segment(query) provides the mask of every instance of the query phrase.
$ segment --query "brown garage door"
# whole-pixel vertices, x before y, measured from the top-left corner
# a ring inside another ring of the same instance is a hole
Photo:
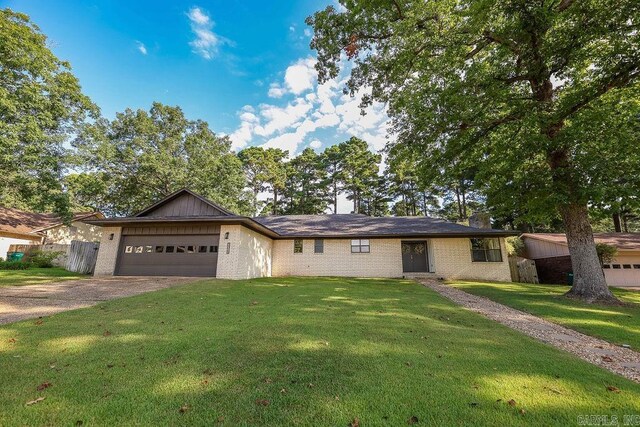
[[[147,276],[192,276],[215,277],[217,264],[218,253],[219,235],[196,235],[181,234],[177,235],[123,235],[116,268],[116,275]]]

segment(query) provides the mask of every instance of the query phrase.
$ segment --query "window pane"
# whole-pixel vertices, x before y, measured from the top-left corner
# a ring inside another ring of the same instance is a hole
[[[361,239],[360,241],[360,245],[363,246],[369,246],[369,240],[367,239]]]
[[[603,267],[605,269],[609,269],[612,267],[608,264],[604,264]]]
[[[149,245],[147,246],[145,246],[145,252],[149,253],[153,252],[153,247]]]
[[[363,253],[369,253],[370,251],[370,246],[366,245],[364,245],[360,247],[360,252]]]
[[[324,240],[322,239],[316,239],[314,242],[314,252],[317,253],[323,253]]]
[[[199,248],[198,252],[201,253],[206,253],[207,251],[207,246],[199,246]]]
[[[629,264],[623,264],[623,268],[626,269],[631,269],[631,265]]]
[[[173,247],[175,246],[166,246],[166,253],[173,253],[175,248]]]
[[[483,239],[474,238],[470,239],[472,248],[473,249],[482,249],[484,248]]]
[[[301,239],[295,239],[294,242],[294,253],[303,253],[303,240]]]
[[[185,246],[177,246],[177,253],[185,253],[186,249]]]
[[[156,246],[155,248],[155,252],[158,253],[162,253],[164,250],[164,246]]]
[[[352,240],[351,241],[351,246],[359,246],[360,244],[360,240],[358,239],[354,239]]]
[[[499,249],[490,249],[486,251],[487,253],[487,261],[496,262],[501,262],[502,260],[501,253]]]
[[[620,269],[621,267],[621,265],[619,264],[612,264],[612,268],[615,269]]]
[[[133,246],[125,246],[125,248],[124,252],[127,253],[132,253],[133,251]]]
[[[195,251],[195,247],[196,246],[191,245],[187,246],[187,252],[190,253],[194,253]]]
[[[640,269],[640,264],[634,264],[633,267],[635,269]]]
[[[491,249],[500,249],[499,239],[495,238],[490,238],[492,239],[484,239],[486,243],[486,248]]]
[[[143,246],[136,246],[135,249],[135,253],[143,253]]]
[[[217,253],[218,251],[218,246],[210,246],[209,248],[209,252],[213,253]]]
[[[475,262],[486,262],[486,255],[484,250],[480,249],[473,249],[472,252],[472,260]]]
[[[351,252],[354,253],[360,253],[360,246],[358,245],[354,246],[353,244],[351,247]]]

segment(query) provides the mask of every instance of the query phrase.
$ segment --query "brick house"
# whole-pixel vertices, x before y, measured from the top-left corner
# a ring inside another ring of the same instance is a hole
[[[95,275],[165,275],[213,277],[235,279],[276,276],[408,277],[413,276],[510,281],[504,238],[513,232],[474,228],[426,217],[370,217],[363,215],[306,215],[251,217],[237,215],[184,188],[172,194],[134,216],[86,221],[104,228],[95,271]]]
[[[526,233],[521,236],[524,243],[526,257],[535,260],[540,283],[555,284],[566,283],[568,273],[573,272],[565,233]],[[640,286],[640,233],[594,233],[595,243],[604,243],[616,247],[618,252],[612,262],[603,265],[606,281],[611,286]]]

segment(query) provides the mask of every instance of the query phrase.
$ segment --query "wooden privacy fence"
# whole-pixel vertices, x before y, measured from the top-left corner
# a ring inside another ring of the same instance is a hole
[[[530,283],[538,284],[539,282],[535,262],[534,260],[517,257],[509,257],[509,266],[511,275],[511,279],[513,282]]]
[[[99,243],[90,242],[72,241],[69,250],[66,269],[70,271],[85,274],[91,274],[94,270],[97,258],[99,247]]]
[[[39,250],[46,252],[61,252],[60,256],[53,260],[53,264],[57,266],[63,267],[70,271],[85,274],[89,274],[93,273],[97,257],[99,247],[99,243],[78,241],[74,240],[69,244],[22,245],[10,245],[8,252],[24,252],[27,256],[34,251]]]

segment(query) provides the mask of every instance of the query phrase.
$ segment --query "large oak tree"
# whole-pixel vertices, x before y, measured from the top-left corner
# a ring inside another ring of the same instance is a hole
[[[412,0],[366,1],[341,0],[342,8],[329,7],[307,19],[316,32],[311,44],[318,52],[317,67],[320,83],[337,76],[346,56],[353,64],[347,87],[352,92],[369,87],[372,94],[363,101],[387,101],[398,143],[411,148],[425,163],[446,168],[454,167],[462,159],[478,168],[475,180],[508,197],[516,197],[529,213],[555,211],[561,216],[567,236],[575,278],[569,295],[589,301],[615,301],[606,284],[596,252],[588,212],[590,206],[607,203],[622,175],[630,178],[624,190],[638,193],[639,155],[636,142],[622,137],[638,118],[638,78],[640,74],[640,3],[636,0],[461,0]]]

